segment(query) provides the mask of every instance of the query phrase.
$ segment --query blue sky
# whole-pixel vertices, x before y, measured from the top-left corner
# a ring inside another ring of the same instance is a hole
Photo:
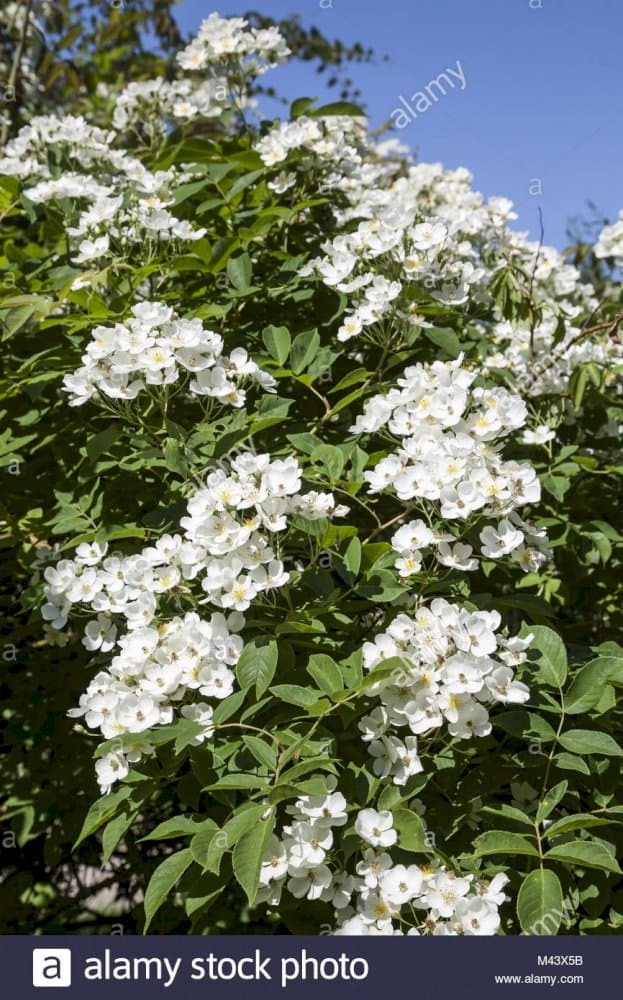
[[[586,200],[593,200],[602,215],[613,220],[623,205],[623,66],[621,55],[623,0],[396,0],[252,0],[248,4],[222,0],[181,0],[175,14],[188,35],[215,8],[222,16],[238,15],[251,8],[277,19],[297,12],[306,26],[316,25],[326,36],[373,47],[378,57],[373,65],[354,65],[350,74],[361,91],[373,128],[389,119],[402,94],[409,104],[411,96],[449,67],[457,68],[457,59],[466,81],[463,90],[459,80],[426,111],[392,133],[415,150],[421,161],[441,161],[448,169],[465,165],[474,175],[474,186],[486,195],[504,195],[514,201],[519,217],[514,226],[539,237],[538,209],[542,210],[546,242],[564,248],[569,217],[587,214]],[[280,68],[270,73],[270,81],[289,100],[302,96],[336,99],[310,66],[303,63]],[[276,115],[275,106],[266,105],[267,115]]]

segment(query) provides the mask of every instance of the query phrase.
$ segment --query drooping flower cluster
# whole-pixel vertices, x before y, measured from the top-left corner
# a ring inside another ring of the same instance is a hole
[[[361,720],[359,727],[374,759],[373,771],[380,778],[391,777],[395,785],[404,785],[410,776],[423,769],[418,753],[417,738],[446,724],[451,736],[463,739],[486,735],[492,730],[487,707],[493,704],[524,703],[529,697],[528,687],[514,679],[513,666],[524,662],[531,639],[495,635],[502,619],[497,611],[468,611],[437,597],[429,607],[419,607],[412,616],[398,614],[385,631],[363,645],[363,666],[370,672],[391,658],[399,657],[402,664],[368,690],[379,695],[382,704]],[[393,729],[407,727],[412,735],[400,740]]]
[[[47,602],[41,611],[54,628],[63,629],[69,615],[83,607],[96,614],[86,624],[83,643],[90,652],[115,653],[108,671],[99,672],[73,714],[84,715],[87,726],[99,729],[106,738],[126,733],[139,733],[172,720],[172,703],[180,703],[188,690],[212,697],[226,697],[234,686],[230,667],[237,662],[243,641],[229,633],[240,631],[245,622],[242,614],[259,595],[284,585],[290,576],[264,532],[276,535],[287,528],[287,518],[291,513],[307,519],[343,515],[348,509],[335,504],[332,494],[300,493],[301,473],[295,458],[271,461],[269,456],[245,453],[232,460],[230,476],[222,468],[207,475],[207,486],[188,500],[188,516],[181,519],[183,534],[165,535],[136,555],[108,554],[107,545],[81,543],[73,560],[63,560],[45,570]],[[205,603],[230,612],[227,619],[219,612],[205,622],[194,612],[169,620],[170,609],[187,600],[194,606]],[[103,789],[110,788],[111,768],[122,778],[125,765],[118,752],[97,764]],[[209,725],[210,706],[193,704],[183,708],[181,713]],[[200,581],[204,596],[201,600],[193,593],[193,581]]]
[[[112,327],[96,326],[82,359],[82,367],[65,377],[63,387],[70,396],[70,405],[81,405],[99,394],[115,399],[133,399],[148,386],[167,386],[178,382],[193,396],[214,398],[224,404],[240,407],[245,403],[245,392],[240,386],[246,380],[255,381],[265,391],[274,392],[275,380],[254,363],[243,348],[235,348],[228,357],[223,354],[223,340],[221,336],[204,328],[200,319],[180,319],[169,306],[156,302],[144,301],[133,306],[131,318]]]
[[[443,530],[435,530],[420,519],[404,524],[394,535],[391,543],[400,556],[396,564],[401,576],[406,578],[422,570],[423,550],[434,547],[439,564],[465,570],[477,568],[472,546],[459,541],[452,545],[456,536],[445,528],[460,530],[460,522],[483,517],[499,519],[495,526],[488,525],[480,531],[481,554],[494,559],[509,554],[526,570],[536,569],[544,560],[542,536],[519,516],[516,509],[539,500],[540,486],[534,469],[529,465],[501,459],[497,441],[524,425],[527,413],[523,400],[504,389],[470,388],[478,373],[464,368],[461,358],[451,362],[409,366],[397,381],[399,387],[369,400],[351,430],[371,434],[385,427],[400,440],[400,447],[364,474],[372,494],[391,490],[408,506],[418,501],[423,512],[431,512],[443,522]]]
[[[335,935],[418,935],[422,933],[437,935],[492,935],[500,925],[498,909],[505,897],[502,891],[508,880],[502,873],[489,882],[476,883],[473,875],[459,876],[436,862],[425,866],[395,864],[388,849],[400,843],[391,812],[366,808],[357,813],[354,829],[364,846],[351,871],[332,869],[330,853],[338,838],[338,832],[348,821],[346,800],[329,778],[327,785],[332,789],[325,795],[304,795],[289,809],[293,821],[271,838],[262,864],[257,902],[278,906],[284,888],[297,899],[320,900],[333,906],[338,924]]]

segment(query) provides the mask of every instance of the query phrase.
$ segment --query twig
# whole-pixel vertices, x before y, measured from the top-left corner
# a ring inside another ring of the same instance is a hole
[[[24,48],[30,20],[30,13],[32,0],[26,0],[25,7],[24,19],[22,28],[15,51],[7,86],[7,90],[14,92],[16,84],[21,60]],[[0,138],[0,145],[4,146],[7,141],[9,133],[9,121],[5,120],[2,126],[2,130]]]

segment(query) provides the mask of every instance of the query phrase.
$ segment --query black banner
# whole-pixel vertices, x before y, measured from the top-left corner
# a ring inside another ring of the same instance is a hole
[[[455,938],[317,937],[207,937],[53,936],[45,937],[7,936],[0,939],[2,966],[2,995],[11,1000],[42,996],[42,989],[66,989],[65,996],[87,1000],[113,997],[120,1000],[153,1000],[158,997],[193,999],[207,997],[222,1000],[350,1000],[385,1000],[388,989],[405,991],[405,996],[426,1000],[536,996],[546,991],[558,997],[597,996],[619,983],[620,941],[615,937],[459,937]]]

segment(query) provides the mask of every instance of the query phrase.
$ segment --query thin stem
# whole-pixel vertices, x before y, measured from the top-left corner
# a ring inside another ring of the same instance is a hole
[[[7,86],[7,90],[14,92],[17,81],[20,63],[25,45],[28,29],[30,22],[30,13],[32,0],[26,0],[23,25],[15,51]],[[2,127],[2,131],[0,137],[0,145],[4,147],[8,138],[10,125],[8,120],[5,120]]]

